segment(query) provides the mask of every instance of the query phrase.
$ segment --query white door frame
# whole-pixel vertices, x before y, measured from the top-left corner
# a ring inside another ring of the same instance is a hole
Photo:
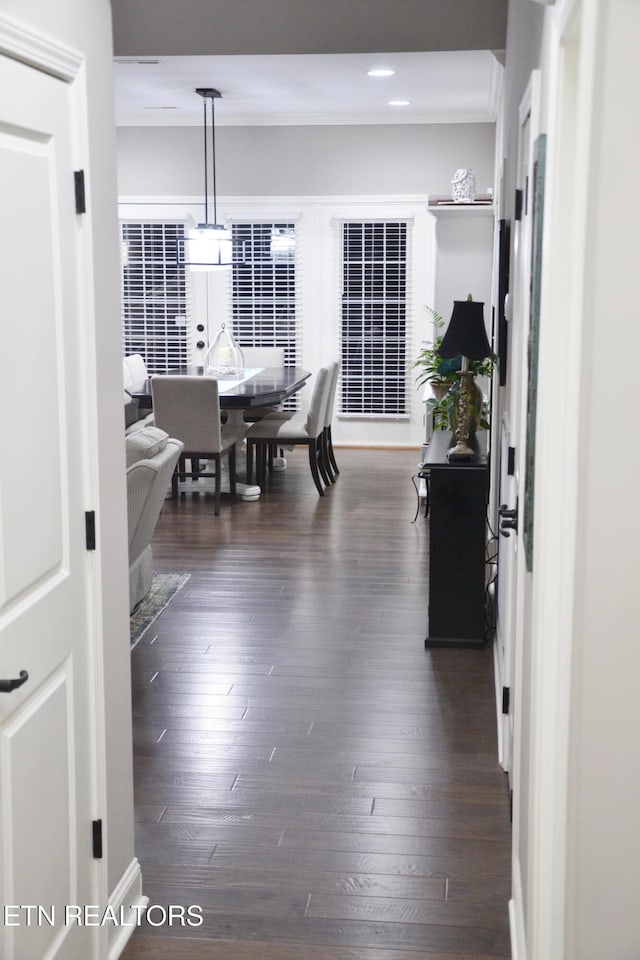
[[[71,149],[73,166],[79,170],[89,170],[87,93],[84,58],[81,53],[42,34],[27,24],[0,15],[0,55],[22,63],[69,85],[73,129]],[[90,816],[104,823],[107,806],[104,711],[104,675],[102,653],[103,640],[99,615],[100,574],[98,553],[87,552],[84,573],[86,597],[86,623],[79,627],[85,633],[87,655],[90,666],[89,716],[74,718],[87,730],[90,743],[88,781]],[[88,214],[86,221],[78,219],[75,250],[67,254],[77,258],[75,297],[78,311],[82,310],[87,319],[84,336],[78,346],[85,374],[77,385],[78,403],[84,406],[86,413],[83,419],[81,442],[86,454],[82,465],[68,464],[69,470],[82,469],[85,506],[96,505],[99,499],[95,429],[97,403],[95,381],[90,372],[95,366],[93,299],[94,294],[91,271],[91,233]],[[108,899],[107,858],[92,858],[90,871],[92,904],[106,906]],[[109,928],[96,926],[91,932],[91,958],[107,956]],[[87,824],[86,857],[91,858],[91,834]],[[84,505],[77,504],[75,509],[82,510]],[[106,850],[106,837],[102,839]]]
[[[525,865],[521,863],[520,853],[523,837],[520,819],[522,794],[530,780],[527,758],[523,748],[523,727],[527,698],[526,694],[525,647],[529,643],[530,625],[526,615],[530,597],[531,575],[526,569],[523,530],[526,470],[528,383],[528,346],[531,300],[531,257],[532,251],[534,150],[541,128],[541,75],[539,70],[533,70],[519,107],[518,165],[518,187],[524,191],[522,215],[514,236],[513,264],[511,269],[512,283],[513,316],[510,322],[510,344],[511,436],[516,442],[515,469],[512,496],[517,497],[519,530],[511,553],[510,598],[507,625],[511,635],[505,645],[505,672],[510,684],[511,694],[510,715],[505,715],[503,735],[512,739],[512,751],[510,769],[513,795],[512,874],[512,898],[509,905],[513,956],[521,960],[526,956],[526,922],[523,898]]]
[[[523,206],[520,220],[514,222],[512,234],[513,251],[508,315],[509,337],[508,378],[506,389],[510,397],[500,419],[500,430],[495,439],[501,462],[505,453],[505,441],[515,448],[513,475],[507,478],[503,461],[497,480],[501,500],[512,510],[519,504],[521,527],[525,457],[527,386],[526,380],[527,360],[526,352],[530,302],[531,214],[530,184],[533,168],[533,147],[540,128],[540,73],[534,70],[525,91],[519,109],[519,119],[517,188],[523,193]],[[499,561],[497,636],[497,655],[501,670],[501,682],[510,692],[508,711],[499,715],[500,763],[509,774],[509,785],[513,786],[515,712],[520,698],[516,673],[523,629],[523,602],[517,591],[523,585],[518,579],[518,565],[523,548],[521,533],[511,532],[508,539],[499,534],[500,522],[497,517]],[[523,130],[527,124],[527,139],[525,143]]]
[[[538,391],[538,448],[544,443],[544,456],[536,459],[536,522],[531,639],[532,649],[529,730],[530,777],[528,803],[528,902],[522,906],[526,916],[529,958],[567,957],[567,807],[570,760],[569,752],[577,531],[578,430],[581,384],[580,362],[568,363],[567,358],[580,357],[582,349],[583,288],[588,206],[592,93],[597,30],[597,4],[575,0],[561,0],[550,16],[548,72],[546,83],[549,130],[543,243],[544,257],[541,297],[540,366],[545,370]]]

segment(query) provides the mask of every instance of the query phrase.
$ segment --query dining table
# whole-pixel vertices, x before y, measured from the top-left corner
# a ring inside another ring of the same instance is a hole
[[[220,405],[222,411],[226,411],[227,422],[242,424],[245,420],[244,411],[280,404],[303,388],[311,373],[297,366],[270,367],[247,367],[235,373],[220,374],[198,365],[185,365],[166,370],[169,375],[209,376],[218,380]],[[152,411],[152,378],[163,374],[154,374],[143,382],[127,386],[126,392],[141,411]],[[244,500],[258,500],[261,492],[260,486],[237,482],[237,494]],[[228,488],[228,478],[222,475],[222,489]],[[286,467],[286,460],[279,465],[282,470]]]
[[[221,410],[240,411],[281,403],[302,388],[310,376],[309,372],[297,366],[243,368],[240,373],[219,375],[206,370],[203,366],[186,365],[166,370],[169,375],[214,376],[218,381]],[[140,409],[152,409],[151,377],[141,383],[129,386],[126,391]]]

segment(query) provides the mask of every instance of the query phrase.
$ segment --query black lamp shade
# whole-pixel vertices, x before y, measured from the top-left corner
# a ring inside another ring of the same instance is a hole
[[[465,301],[454,301],[452,316],[440,347],[437,352],[442,358],[450,358],[458,356],[464,356],[471,360],[481,360],[491,355],[492,351],[486,335],[483,312],[484,303],[477,301],[467,300]]]

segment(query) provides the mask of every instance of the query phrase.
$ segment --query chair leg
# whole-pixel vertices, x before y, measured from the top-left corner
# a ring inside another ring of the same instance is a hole
[[[246,481],[249,486],[253,483],[253,472],[254,450],[254,445],[247,436],[246,445]]]
[[[228,454],[229,477],[230,489],[230,497],[232,502],[235,502],[236,498],[236,449],[235,445],[229,449]]]
[[[317,463],[320,473],[324,482],[327,487],[331,485],[331,479],[325,462],[322,437],[323,437],[322,432],[315,440]]]
[[[267,444],[261,442],[257,446],[257,455],[259,459],[257,461],[257,468],[258,484],[263,491],[266,487],[267,479]]]
[[[221,454],[215,454],[216,473],[215,474],[215,484],[214,515],[219,516],[221,497]]]
[[[327,436],[326,428],[324,429],[320,437],[320,442],[322,462],[327,476],[331,484],[335,483],[336,478],[332,470],[329,456]]]
[[[340,472],[335,457],[334,450],[332,442],[332,435],[331,424],[327,429],[327,443],[329,459],[334,472],[338,476]]]
[[[324,496],[324,489],[320,477],[318,466],[319,459],[318,448],[318,443],[316,439],[313,439],[309,444],[309,461],[313,479],[320,496]]]

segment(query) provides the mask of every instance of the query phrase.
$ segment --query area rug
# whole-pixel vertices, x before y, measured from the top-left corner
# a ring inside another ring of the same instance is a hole
[[[189,573],[154,573],[149,593],[141,600],[130,616],[130,640],[132,650],[139,641],[147,629],[151,626],[190,577]]]

